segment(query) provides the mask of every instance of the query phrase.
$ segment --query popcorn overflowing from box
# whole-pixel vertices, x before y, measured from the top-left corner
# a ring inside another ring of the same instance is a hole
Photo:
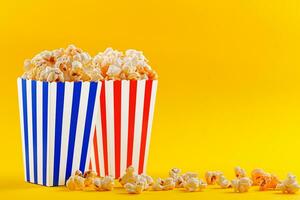
[[[31,59],[26,59],[24,63],[25,72],[18,80],[19,103],[25,180],[29,182],[50,186],[64,185],[67,179],[77,170],[85,171],[92,165],[96,172],[102,175],[110,175],[114,178],[121,175],[121,170],[125,169],[132,164],[142,173],[146,170],[146,165],[149,149],[150,136],[153,116],[157,83],[157,73],[149,66],[148,61],[141,51],[129,49],[125,53],[109,48],[93,57],[81,49],[73,45],[69,45],[66,49],[61,48],[50,51],[44,51],[38,54]],[[127,153],[123,154],[125,146],[129,148]],[[103,173],[99,171],[99,164],[101,168],[103,163]],[[101,155],[97,152],[103,150],[106,154]],[[76,181],[81,179],[75,176]]]

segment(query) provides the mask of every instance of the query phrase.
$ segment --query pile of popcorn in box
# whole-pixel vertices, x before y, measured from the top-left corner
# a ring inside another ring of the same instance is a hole
[[[125,53],[108,47],[104,52],[100,52],[96,56],[92,57],[81,49],[73,45],[69,45],[66,49],[62,48],[50,51],[46,50],[38,54],[31,59],[25,59],[24,64],[25,73],[21,77],[25,79],[42,81],[53,82],[76,81],[90,81],[113,80],[156,80],[158,77],[156,72],[148,65],[148,61],[141,51],[130,49],[125,51]]]
[[[295,194],[300,188],[295,176],[292,174],[288,174],[286,180],[280,181],[278,177],[261,169],[254,169],[251,174],[251,177],[248,177],[245,170],[239,167],[234,169],[236,179],[231,181],[227,179],[221,171],[207,171],[205,174],[205,182],[199,178],[197,173],[191,172],[181,173],[181,169],[174,168],[169,171],[168,177],[164,178],[157,178],[155,181],[151,176],[144,174],[138,175],[132,166],[131,166],[126,169],[126,173],[119,179],[119,182],[128,193],[133,194],[139,194],[145,191],[151,190],[154,191],[164,191],[173,190],[176,188],[182,188],[189,192],[194,192],[201,191],[207,187],[207,185],[213,185],[217,184],[220,188],[232,188],[234,192],[241,193],[248,192],[251,186],[259,186],[259,190],[263,191],[270,190],[279,190],[287,194]],[[70,190],[84,190],[107,191],[113,190],[115,183],[114,178],[110,176],[100,177],[93,171],[88,171],[83,174],[79,171],[76,171],[75,174],[70,177],[66,183],[66,187]]]

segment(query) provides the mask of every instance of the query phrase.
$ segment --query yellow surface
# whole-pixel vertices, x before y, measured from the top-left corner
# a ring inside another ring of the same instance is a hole
[[[110,46],[122,50],[133,48],[143,50],[160,76],[152,139],[149,159],[148,174],[155,176],[165,176],[169,168],[176,166],[186,171],[198,171],[202,178],[205,170],[222,170],[228,177],[233,178],[233,167],[239,165],[249,171],[258,166],[285,178],[287,172],[292,172],[300,177],[299,157],[300,135],[300,62],[299,55],[300,39],[300,0],[216,1],[185,0],[181,1],[109,1],[94,1],[90,0],[65,2],[50,0],[30,0],[26,1],[8,0],[0,3],[0,38],[1,74],[0,83],[1,89],[0,110],[1,136],[0,151],[1,155],[0,176],[0,193],[9,197],[21,197],[50,199],[57,198],[90,199],[111,198],[119,199],[132,198],[119,189],[112,193],[66,192],[64,188],[49,188],[23,183],[23,173],[16,82],[16,77],[22,74],[23,59],[33,56],[42,50],[64,47],[72,43],[94,54]],[[255,199],[300,199],[300,195],[282,195],[275,192],[257,192],[255,187],[249,194],[233,194],[230,190],[210,189],[199,193],[187,193],[179,191],[154,193],[148,192],[137,197],[147,199],[160,198],[164,199],[169,198],[238,199],[242,198]]]

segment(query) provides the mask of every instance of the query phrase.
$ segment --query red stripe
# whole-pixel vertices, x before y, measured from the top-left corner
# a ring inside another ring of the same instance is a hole
[[[98,150],[97,135],[96,129],[95,127],[94,136],[93,142],[94,148],[94,154],[96,169],[97,174],[100,175],[99,160]]]
[[[106,107],[105,90],[105,81],[102,82],[102,87],[100,96],[100,100],[101,116],[102,131],[103,149],[104,165],[105,175],[108,175],[108,160],[107,143],[107,133],[106,116]]]
[[[120,158],[121,140],[121,81],[114,81],[114,128],[115,154],[115,178],[119,178],[120,176]]]
[[[135,114],[136,102],[137,83],[137,81],[136,80],[132,80],[130,81],[129,100],[129,105],[128,128],[128,137],[127,156],[127,167],[131,166],[132,164],[133,145],[134,135]]]
[[[150,105],[151,98],[152,84],[152,80],[148,80],[146,81],[145,90],[144,100],[143,117],[142,128],[141,139],[140,154],[139,163],[139,167],[138,172],[139,174],[143,173],[144,163],[145,153],[147,134],[148,124]]]

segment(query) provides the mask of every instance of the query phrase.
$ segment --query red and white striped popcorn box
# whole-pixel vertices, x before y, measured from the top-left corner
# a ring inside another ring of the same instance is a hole
[[[83,171],[87,170],[90,159],[90,154],[95,127],[96,118],[95,114],[99,108],[99,97],[102,82],[44,82],[17,78],[22,142],[23,161],[25,177],[25,181],[46,186],[52,186],[63,185],[73,172],[79,169]]]
[[[124,174],[127,167],[132,166],[136,169],[139,174],[146,172],[147,161],[148,157],[152,125],[156,95],[158,80],[109,80],[102,83],[99,106],[99,112],[97,112],[97,116],[95,133],[93,141],[93,149],[91,153],[91,157],[90,168],[96,171],[101,176],[109,175],[118,178]]]

